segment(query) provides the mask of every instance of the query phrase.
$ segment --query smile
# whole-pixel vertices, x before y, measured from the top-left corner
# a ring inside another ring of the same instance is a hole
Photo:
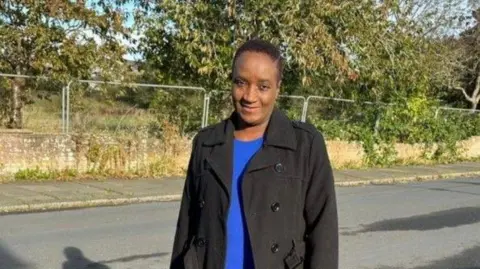
[[[249,112],[249,113],[257,111],[259,108],[257,107],[242,106],[240,106],[242,107],[242,110],[246,111],[244,112]]]

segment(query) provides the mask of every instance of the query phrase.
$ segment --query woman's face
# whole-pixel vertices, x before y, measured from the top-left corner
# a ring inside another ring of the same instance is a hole
[[[280,75],[276,61],[266,54],[257,52],[243,52],[237,59],[234,66],[233,75],[232,100],[236,111],[245,124],[249,126],[261,125],[267,122],[274,108],[279,92],[280,81],[279,79]]]

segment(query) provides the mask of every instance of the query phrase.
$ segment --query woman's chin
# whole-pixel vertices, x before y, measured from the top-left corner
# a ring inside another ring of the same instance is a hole
[[[249,126],[253,126],[261,124],[261,117],[260,117],[257,115],[249,113],[244,113],[240,112],[239,114],[241,119],[245,125]]]

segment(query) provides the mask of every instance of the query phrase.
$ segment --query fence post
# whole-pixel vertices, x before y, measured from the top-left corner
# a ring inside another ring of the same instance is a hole
[[[304,98],[304,103],[303,105],[301,121],[304,122],[306,122],[308,106],[308,102],[309,102],[311,96],[308,96],[305,100]]]
[[[374,128],[374,136],[377,136],[378,135],[378,131],[380,123],[381,117],[381,113],[377,114],[377,115]]]
[[[208,93],[206,91],[204,92],[203,107],[202,117],[201,128],[207,127],[206,126],[206,115],[207,101],[207,97]]]
[[[436,109],[434,118],[437,119],[437,118],[439,111],[441,108],[440,107]]]
[[[66,122],[65,127],[65,133],[68,134],[69,132],[70,112],[69,114],[70,108],[70,86],[72,82],[73,81],[69,81],[66,87],[66,109],[65,114],[66,114],[65,118]]]
[[[210,97],[211,99],[210,93],[207,93],[206,96],[206,101],[205,99],[206,103],[205,116],[204,122],[205,120],[205,126],[204,126],[205,128],[208,124],[209,113]]]
[[[65,86],[63,86],[62,89],[62,113],[62,133],[66,134],[65,133],[65,126],[66,128],[65,122],[65,118],[66,100],[66,96],[65,92],[66,92]]]

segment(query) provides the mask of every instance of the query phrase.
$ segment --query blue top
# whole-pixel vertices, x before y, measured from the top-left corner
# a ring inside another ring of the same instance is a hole
[[[225,269],[253,269],[254,265],[249,237],[243,210],[242,195],[242,182],[243,174],[248,163],[254,155],[261,147],[263,143],[263,138],[250,141],[246,141],[234,140],[233,153],[233,167],[232,184],[230,205],[228,213],[227,225],[226,264]]]

